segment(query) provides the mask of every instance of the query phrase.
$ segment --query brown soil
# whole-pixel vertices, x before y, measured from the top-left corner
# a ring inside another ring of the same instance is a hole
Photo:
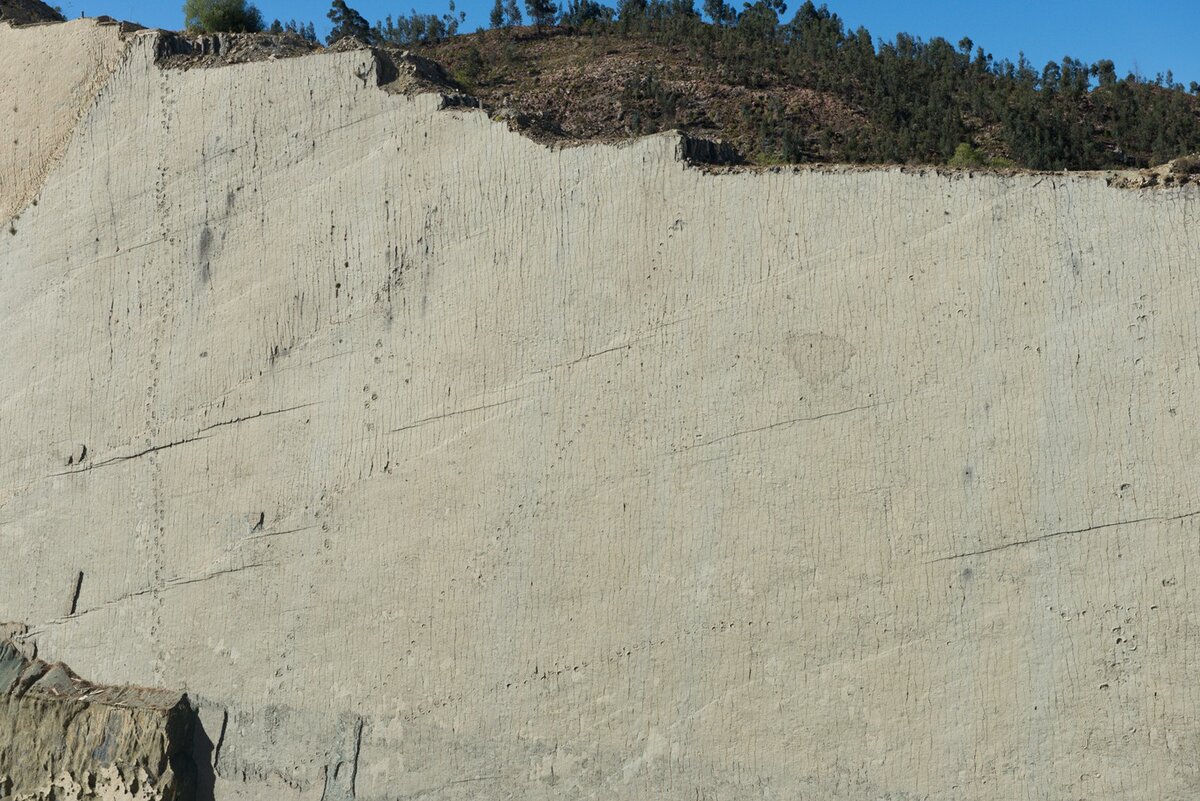
[[[725,140],[746,155],[760,152],[760,131],[749,121],[768,117],[779,122],[786,121],[812,132],[807,142],[815,156],[819,131],[834,135],[869,124],[866,115],[830,94],[791,85],[765,83],[761,89],[728,82],[701,67],[686,51],[649,40],[606,35],[573,35],[563,28],[539,33],[529,27],[464,35],[416,50],[440,63],[464,90],[478,98],[486,109],[515,121],[535,135],[575,141],[609,141],[676,128],[697,136]]]
[[[66,19],[52,7],[38,0],[0,0],[0,20],[9,22],[15,25],[20,25],[50,22],[62,22]]]

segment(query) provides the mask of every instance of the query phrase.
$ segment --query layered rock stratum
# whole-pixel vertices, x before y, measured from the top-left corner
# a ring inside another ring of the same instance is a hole
[[[14,801],[52,801],[71,798],[77,801],[191,801],[195,796],[193,710],[185,697],[179,692],[141,688],[99,686],[83,680],[64,665],[28,657],[9,640],[0,640],[0,797]]]
[[[18,30],[0,25],[0,331],[0,618],[29,625],[19,639],[97,681],[185,690],[198,709],[196,765],[214,799],[1188,799],[1200,788],[1196,567],[1200,560],[1199,328],[1200,196],[1195,187],[1119,190],[1100,175],[996,175],[889,169],[747,171],[697,168],[673,133],[612,145],[548,148],[420,83],[418,67],[360,49],[204,69],[171,68],[164,35],[80,21]]]

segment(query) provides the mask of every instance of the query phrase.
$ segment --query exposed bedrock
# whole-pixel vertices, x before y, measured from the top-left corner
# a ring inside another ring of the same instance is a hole
[[[364,50],[186,71],[156,64],[157,33],[127,34],[114,64],[87,22],[55,26],[62,52],[87,52],[111,68],[98,91],[46,86],[63,97],[37,114],[50,146],[0,137],[0,192],[18,215],[0,234],[0,618],[30,622],[24,640],[97,682],[174,688],[196,701],[215,799],[922,799],[1193,799],[1198,793],[1200,576],[1200,196],[1195,187],[1131,192],[1086,175],[979,175],[849,170],[753,172],[689,166],[690,145],[669,134],[622,144],[549,149],[439,95],[380,90],[401,72]],[[37,43],[49,28],[0,29],[0,64]],[[0,109],[18,100],[1,80]]]
[[[99,686],[83,680],[62,664],[27,658],[14,643],[0,639],[0,798],[13,801],[51,801],[64,799],[106,801],[192,801],[195,797],[195,771],[192,759],[193,711],[186,698],[179,692],[128,687]]]

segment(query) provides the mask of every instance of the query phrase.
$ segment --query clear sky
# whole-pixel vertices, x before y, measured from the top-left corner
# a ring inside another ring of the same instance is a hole
[[[902,30],[926,39],[940,35],[956,43],[965,35],[997,57],[1015,60],[1022,49],[1039,70],[1049,59],[1058,60],[1069,54],[1089,63],[1102,58],[1113,58],[1121,75],[1135,69],[1146,78],[1171,69],[1183,84],[1200,79],[1200,0],[911,0],[832,0],[827,4],[853,28],[864,24],[876,38],[890,38]],[[182,0],[58,0],[68,17],[105,14],[151,26],[176,29],[182,26]],[[328,31],[328,0],[256,0],[266,20],[294,18],[315,23],[319,33]],[[349,5],[373,23],[388,14],[408,13],[414,7],[421,12],[445,12],[447,0],[349,0]],[[459,9],[467,12],[467,30],[486,24],[492,0],[460,0]],[[790,0],[788,17],[803,0]]]

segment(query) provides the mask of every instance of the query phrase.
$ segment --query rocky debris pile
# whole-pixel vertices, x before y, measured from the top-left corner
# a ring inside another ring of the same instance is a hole
[[[409,51],[390,48],[372,48],[379,60],[379,71],[380,83],[389,92],[406,94],[435,91],[443,93],[447,99],[444,106],[478,107],[478,100],[462,93],[460,88],[448,75],[440,63]],[[341,41],[332,47],[337,50]]]
[[[195,769],[190,756],[194,713],[184,693],[169,690],[95,685],[82,679],[64,665],[29,657],[12,640],[0,640],[0,798],[40,801],[56,798],[91,799],[152,799],[156,801],[180,801],[194,797]]]
[[[454,96],[449,105],[473,105],[459,96],[459,88],[436,61],[399,49],[374,47],[348,36],[328,48],[294,34],[244,33],[201,34],[164,32],[159,38],[157,60],[162,67],[179,69],[209,68],[235,64],[291,58],[322,52],[371,51],[377,60],[378,82],[389,91],[399,93],[438,91]]]
[[[1121,188],[1143,189],[1159,187],[1169,187],[1191,185],[1200,185],[1200,154],[1193,154],[1177,158],[1159,166],[1143,170],[1127,171],[1112,174],[1109,179],[1109,184]]]
[[[716,166],[730,166],[742,164],[744,160],[735,148],[728,142],[692,136],[686,133],[681,133],[679,144],[679,157],[689,163]]]
[[[179,33],[164,33],[159,40],[158,59],[160,65],[168,68],[185,69],[200,67],[212,67],[303,56],[322,49],[320,45],[292,33],[273,34],[233,33],[205,34]]]
[[[65,22],[65,17],[58,11],[40,0],[0,0],[0,21],[5,21],[15,25],[20,25],[51,22]]]

